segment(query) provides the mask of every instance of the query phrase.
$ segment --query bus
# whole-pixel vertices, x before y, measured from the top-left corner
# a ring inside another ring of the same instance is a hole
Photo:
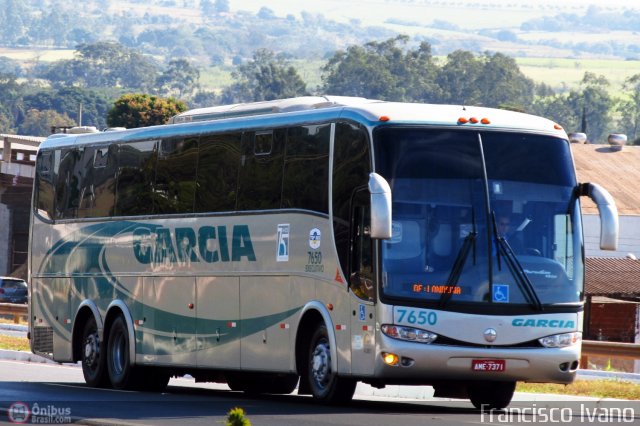
[[[580,198],[586,195],[597,203],[601,219],[601,248],[615,249],[618,230],[617,210],[610,194],[597,184],[577,182],[567,133],[551,121],[522,113],[478,107],[385,102],[360,98],[315,96],[197,109],[177,115],[166,125],[88,134],[51,135],[38,149],[30,228],[30,343],[33,352],[60,362],[80,362],[87,385],[126,389],[163,390],[171,377],[189,374],[197,381],[226,383],[233,390],[257,393],[300,393],[325,404],[350,401],[358,381],[379,388],[389,385],[431,385],[437,397],[467,398],[478,408],[503,408],[509,404],[517,381],[571,384],[579,367],[584,301],[584,250]]]

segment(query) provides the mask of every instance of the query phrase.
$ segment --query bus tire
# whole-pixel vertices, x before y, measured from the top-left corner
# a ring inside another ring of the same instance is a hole
[[[312,396],[316,401],[329,404],[336,404],[348,402],[352,399],[357,382],[352,379],[338,376],[336,372],[332,370],[330,341],[326,326],[323,324],[316,328],[310,340],[307,362],[307,378]]]
[[[114,389],[133,389],[137,388],[139,384],[137,371],[130,361],[128,330],[124,318],[120,315],[115,318],[111,326],[107,346],[107,363],[109,379]]]
[[[90,316],[85,323],[82,336],[81,355],[81,364],[84,378],[86,383],[92,387],[106,387],[109,383],[109,379],[107,371],[105,354],[106,348],[100,340],[96,321],[94,317]]]
[[[482,411],[495,409],[498,410],[506,408],[510,403],[514,393],[516,385],[516,382],[481,382],[468,385],[468,395],[474,407]]]

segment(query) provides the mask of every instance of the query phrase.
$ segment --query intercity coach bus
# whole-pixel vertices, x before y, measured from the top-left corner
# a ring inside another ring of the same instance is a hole
[[[588,196],[599,206],[602,249],[614,249],[617,243],[618,217],[612,197],[599,185],[577,182],[568,137],[561,127],[546,119],[515,112],[477,107],[397,103],[345,97],[306,97],[192,110],[176,116],[166,125],[81,135],[53,135],[41,144],[37,156],[30,238],[30,341],[33,352],[60,362],[80,362],[87,384],[122,389],[163,389],[172,376],[190,374],[197,381],[226,382],[232,390],[261,393],[300,393],[326,403],[349,401],[358,381],[377,387],[393,384],[434,386],[436,397],[469,398],[476,407],[499,408],[509,405],[517,381],[572,383],[579,365],[584,298],[584,246],[579,197]]]

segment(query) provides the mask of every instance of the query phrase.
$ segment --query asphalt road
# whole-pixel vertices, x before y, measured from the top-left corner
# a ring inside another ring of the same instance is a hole
[[[277,396],[249,396],[228,390],[225,385],[209,384],[196,384],[188,378],[172,379],[166,392],[161,394],[88,388],[84,383],[81,371],[77,366],[0,361],[0,422],[10,424],[7,410],[11,409],[11,415],[23,421],[27,408],[30,413],[27,423],[44,418],[51,423],[74,423],[100,425],[177,425],[183,426],[206,425],[223,425],[228,411],[234,407],[242,407],[254,426],[267,425],[351,425],[374,426],[399,425],[448,425],[542,423],[586,424],[599,422],[608,424],[617,419],[622,423],[640,424],[640,403],[628,401],[621,402],[585,401],[562,398],[546,402],[539,397],[523,398],[521,393],[508,412],[482,413],[474,409],[468,401],[449,401],[425,397],[410,399],[357,394],[355,400],[347,406],[329,407],[313,403],[309,397],[293,395]],[[600,406],[599,417],[594,416],[596,406]]]

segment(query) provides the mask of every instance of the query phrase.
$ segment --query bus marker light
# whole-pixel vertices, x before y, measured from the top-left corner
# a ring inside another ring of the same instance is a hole
[[[399,361],[399,357],[396,355],[391,353],[387,353],[383,352],[382,354],[383,360],[387,365],[393,366],[397,366]]]
[[[288,329],[290,328],[289,324],[283,323],[280,324],[280,329]]]
[[[475,117],[471,117],[469,120],[471,123],[476,124],[480,121]]]
[[[189,303],[188,306],[188,307],[190,310],[194,309],[194,305],[193,303]]]
[[[468,119],[464,117],[460,117],[458,120],[458,124],[465,124],[469,121]]]
[[[329,311],[332,311],[334,308],[333,304],[329,303],[326,306]]]
[[[337,325],[336,326],[336,330],[339,331],[345,331],[347,329],[346,325],[339,324]]]
[[[235,328],[237,325],[237,323],[235,322],[228,322],[227,325],[227,327],[231,328]]]
[[[481,121],[481,123],[486,125],[491,123],[489,119],[485,118],[482,118]]]
[[[373,326],[367,325],[363,325],[362,328],[363,331],[373,331]]]
[[[380,116],[379,119],[379,121],[386,122],[390,120],[391,119],[387,116]]]
[[[558,124],[554,124],[554,129],[559,130],[563,130],[563,127],[562,126]]]
[[[145,321],[143,320],[136,320],[134,321],[135,325],[139,326],[143,325]]]
[[[65,319],[64,322],[65,324],[69,324],[71,323],[71,319],[69,318]]]

